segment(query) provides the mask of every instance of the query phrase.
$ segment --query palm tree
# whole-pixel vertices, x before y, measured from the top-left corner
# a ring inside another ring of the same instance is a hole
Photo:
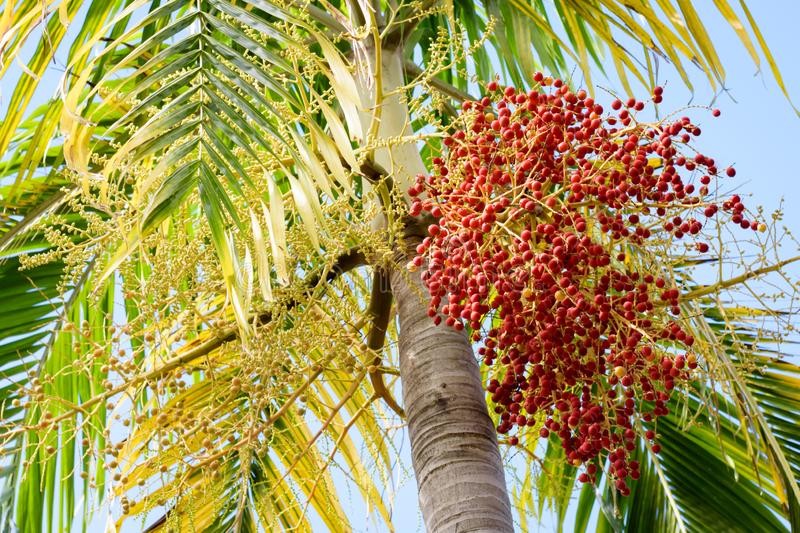
[[[717,87],[725,76],[711,39],[691,2],[554,1],[248,0],[9,0],[0,15],[1,75],[17,80],[0,128],[1,176],[0,252],[3,480],[0,513],[4,526],[32,532],[87,527],[98,505],[119,525],[148,530],[307,530],[317,523],[337,532],[351,529],[338,489],[357,487],[373,519],[393,528],[386,493],[395,470],[397,427],[407,426],[422,513],[428,531],[513,531],[515,508],[521,524],[548,503],[564,522],[577,474],[556,443],[515,445],[520,478],[509,495],[504,465],[482,385],[490,377],[477,364],[467,336],[429,320],[420,275],[405,268],[411,250],[424,235],[425,223],[408,216],[405,192],[441,147],[440,133],[495,71],[517,86],[529,86],[536,68],[565,77],[576,63],[590,85],[595,70],[612,64],[628,94],[630,77],[649,88],[654,56],[670,61],[687,85],[690,61]],[[767,305],[746,309],[724,299],[732,290],[785,265],[779,262],[692,292],[693,334],[702,341],[713,379],[683,394],[681,405],[659,423],[666,446],[661,457],[641,448],[642,476],[625,499],[604,483],[583,486],[576,504],[576,530],[585,531],[595,509],[598,530],[782,530],[800,528],[800,450],[798,443],[800,367],[780,357],[788,342],[770,332],[788,319]],[[730,23],[757,64],[760,50],[785,93],[779,72],[746,6],[744,24],[726,0],[714,0],[718,12]],[[62,70],[57,97],[35,107],[37,91],[48,90],[53,70]]]

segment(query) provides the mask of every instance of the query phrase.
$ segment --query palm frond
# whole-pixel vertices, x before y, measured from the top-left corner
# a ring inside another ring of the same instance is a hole
[[[672,65],[689,88],[693,86],[692,70],[697,69],[714,89],[724,86],[726,79],[725,68],[708,30],[706,20],[711,14],[698,11],[689,0],[667,0],[627,2],[616,0],[594,0],[588,3],[576,0],[520,0],[475,2],[468,0],[454,0],[431,7],[433,15],[420,21],[412,40],[420,46],[425,64],[438,69],[440,56],[435,47],[437,28],[455,23],[467,34],[469,44],[485,39],[488,44],[469,51],[478,80],[490,80],[496,73],[520,87],[533,85],[533,72],[542,70],[564,79],[570,79],[574,65],[579,68],[586,86],[593,87],[595,71],[602,73],[611,65],[628,94],[635,94],[629,81],[631,77],[647,88],[655,86],[653,62],[663,61]],[[784,80],[763,35],[745,4],[740,2],[741,14],[726,0],[714,0],[717,13],[731,26],[757,70],[765,62],[784,95],[791,99]],[[467,50],[453,50],[448,67],[440,75],[441,79],[463,91],[470,89],[464,61],[460,58]]]
[[[648,448],[640,447],[637,452],[642,475],[632,487],[632,494],[626,498],[613,498],[613,487],[603,486],[595,499],[590,488],[584,487],[577,505],[576,531],[585,531],[592,511],[596,505],[625,531],[684,531],[713,530],[734,531],[754,529],[766,531],[786,531],[796,527],[797,500],[795,495],[800,459],[797,448],[798,396],[795,391],[800,374],[800,366],[790,361],[796,356],[796,342],[784,341],[782,347],[793,355],[777,353],[747,325],[747,312],[741,308],[736,311],[741,321],[734,324],[718,320],[721,310],[713,305],[697,320],[711,328],[709,346],[719,346],[730,360],[742,382],[697,383],[698,388],[672,407],[669,415],[644,426],[657,432],[664,444],[658,456]],[[742,404],[748,395],[755,404],[756,412]],[[733,346],[732,335],[751,347]],[[784,461],[790,471],[783,471],[777,461]],[[767,441],[766,433],[772,435],[776,448]],[[764,314],[755,309],[750,312],[756,317]],[[714,358],[721,355],[707,353],[705,357]]]

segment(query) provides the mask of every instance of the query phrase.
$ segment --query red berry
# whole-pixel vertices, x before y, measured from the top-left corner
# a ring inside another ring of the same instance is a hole
[[[672,278],[657,276],[633,262],[624,250],[635,249],[662,253],[664,242],[672,238],[677,250],[685,249],[679,238],[703,254],[711,248],[700,236],[706,224],[716,224],[717,204],[708,203],[709,185],[717,170],[714,160],[702,154],[683,155],[684,144],[701,131],[686,117],[654,126],[635,122],[630,110],[642,110],[645,102],[631,98],[625,110],[620,99],[610,103],[617,116],[601,116],[604,110],[582,90],[573,91],[561,81],[536,73],[533,79],[549,92],[518,93],[511,86],[499,91],[496,81],[487,82],[488,95],[463,107],[466,111],[443,142],[443,154],[433,159],[433,174],[418,178],[409,193],[416,197],[409,211],[414,216],[429,214],[435,219],[411,263],[412,270],[425,264],[423,280],[430,294],[429,316],[457,330],[469,326],[481,360],[498,374],[487,386],[494,412],[499,416],[498,433],[508,434],[546,419],[538,435],[559,440],[571,465],[588,465],[579,479],[594,482],[597,464],[609,464],[607,472],[622,495],[631,493],[626,480],[639,477],[638,465],[628,459],[642,437],[658,452],[654,431],[637,429],[637,417],[647,424],[668,413],[671,390],[685,386],[689,370],[697,367],[693,338],[682,329],[681,290]],[[734,224],[758,230],[759,226],[744,217],[745,207],[735,194],[720,205]],[[700,172],[699,190],[682,174]],[[664,89],[653,90],[653,102],[659,102]],[[509,435],[507,442],[515,446],[521,437]]]

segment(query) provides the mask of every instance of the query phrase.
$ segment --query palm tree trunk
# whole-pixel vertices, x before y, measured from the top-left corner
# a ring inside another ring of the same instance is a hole
[[[400,375],[420,505],[427,531],[431,533],[478,532],[504,533],[513,531],[511,512],[495,430],[488,414],[477,362],[465,333],[443,326],[436,326],[428,315],[424,296],[427,292],[418,274],[399,267],[391,273],[391,283],[399,314],[399,333]],[[408,108],[401,96],[393,92],[403,84],[402,49],[382,50],[382,86],[385,97],[381,103],[381,120],[378,131],[379,137],[396,139],[411,134]],[[415,174],[426,171],[414,141],[376,150],[375,161],[389,171],[396,186],[404,192],[412,183]],[[360,89],[365,110],[374,106],[374,92],[362,82]],[[365,132],[369,126],[369,116],[366,112],[361,118]]]
[[[427,531],[432,533],[447,532],[513,532],[513,526],[503,469],[494,428],[488,413],[477,363],[466,335],[444,325],[436,326],[427,314],[427,307],[421,297],[425,290],[418,274],[397,269],[392,275],[392,287],[397,300],[400,325],[399,346],[402,396],[407,418],[413,465],[418,487],[420,504]]]

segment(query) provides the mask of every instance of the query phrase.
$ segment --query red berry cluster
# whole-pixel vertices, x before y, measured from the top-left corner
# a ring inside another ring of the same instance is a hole
[[[744,209],[737,195],[719,205],[711,200],[710,182],[720,174],[716,161],[699,153],[689,157],[680,152],[701,130],[687,118],[650,124],[637,121],[637,113],[646,108],[643,100],[612,101],[610,115],[583,90],[574,92],[562,82],[536,74],[539,87],[528,92],[488,83],[488,95],[475,102],[465,102],[458,128],[445,138],[443,155],[433,159],[434,173],[418,177],[410,191],[413,217],[428,212],[435,218],[410,267],[428,266],[422,277],[431,295],[429,316],[457,329],[471,328],[485,365],[503,365],[499,375],[487,387],[501,421],[497,429],[503,435],[523,426],[540,426],[541,437],[558,436],[571,464],[587,466],[578,479],[594,482],[599,462],[608,458],[609,473],[621,494],[628,494],[627,480],[639,477],[638,463],[628,459],[641,432],[656,453],[655,432],[641,428],[667,412],[671,390],[697,366],[692,339],[679,324],[681,292],[665,268],[664,256],[673,252],[676,239],[691,238],[695,250],[704,254],[710,247],[700,239],[705,221],[721,210],[732,213],[731,220],[745,228],[760,226],[744,218]],[[699,178],[699,187],[683,179],[681,171]],[[661,100],[662,88],[655,89],[652,101]]]

